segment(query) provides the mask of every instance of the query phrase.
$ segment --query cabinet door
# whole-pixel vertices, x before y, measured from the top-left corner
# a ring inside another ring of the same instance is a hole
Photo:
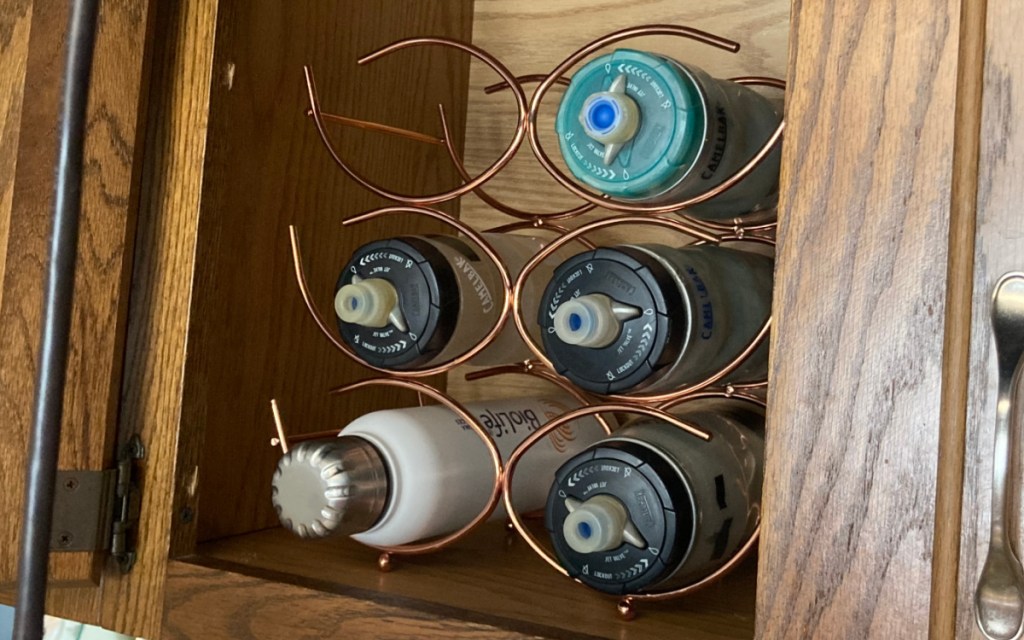
[[[1024,114],[1024,41],[1020,38],[1024,24],[1024,11],[1015,0],[988,0],[983,69],[977,69],[983,80],[980,95],[980,152],[978,169],[976,229],[969,229],[961,241],[968,245],[973,241],[973,288],[969,351],[964,350],[970,373],[965,389],[966,430],[963,434],[966,452],[963,470],[962,541],[960,548],[956,629],[958,638],[985,638],[975,620],[974,596],[988,548],[991,518],[991,494],[997,387],[996,359],[990,320],[991,297],[994,284],[1005,272],[1024,271]],[[1019,523],[1023,507],[1020,488],[1024,481],[1019,450],[1021,439],[1017,433],[1016,467],[1011,466],[1008,484],[1010,504],[1016,505],[1009,516],[1009,536],[1017,551],[1024,548]]]
[[[962,54],[960,2],[937,0],[897,3],[861,0],[838,3],[796,1],[793,5],[786,139],[784,143],[764,507],[758,590],[758,631],[765,638],[927,638],[931,608],[945,605],[931,598],[938,476],[946,415],[943,406],[945,332],[964,311],[951,303],[947,266],[956,193],[958,68]]]
[[[112,467],[120,438],[145,430],[141,424],[118,424],[125,415],[119,399],[133,387],[122,386],[128,306],[128,283],[132,268],[149,67],[148,48],[153,21],[151,2],[101,2],[87,116],[81,221],[76,268],[73,315],[59,468],[69,470],[95,470]],[[32,420],[45,273],[51,224],[53,181],[57,148],[57,116],[62,85],[69,3],[15,0],[0,10],[0,244],[0,404],[4,415],[0,453],[0,580],[3,601],[11,601],[16,581],[28,432]],[[124,579],[105,553],[82,552],[53,553],[47,612],[108,626],[132,627],[117,621],[117,616],[143,618],[149,609],[145,589],[131,588],[153,573],[153,559],[144,554],[131,576]],[[129,604],[124,594],[131,590],[134,598]],[[157,555],[161,570],[167,561]]]

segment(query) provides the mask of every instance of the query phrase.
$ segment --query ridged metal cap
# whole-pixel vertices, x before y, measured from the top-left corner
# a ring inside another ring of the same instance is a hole
[[[272,500],[283,526],[302,538],[319,538],[334,535],[347,535],[367,530],[374,525],[386,509],[389,489],[386,466],[377,449],[366,440],[351,435],[325,440],[316,440],[299,443],[280,459],[273,479]]]

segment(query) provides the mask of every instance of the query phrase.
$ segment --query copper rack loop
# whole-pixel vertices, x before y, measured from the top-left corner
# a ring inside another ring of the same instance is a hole
[[[538,83],[543,81],[547,78],[549,74],[526,74],[515,77],[515,81],[520,85],[530,83]],[[502,81],[486,86],[483,90],[485,94],[492,94],[510,88],[509,83]],[[555,83],[561,86],[568,87],[572,80],[563,76],[556,79]]]
[[[543,349],[529,332],[523,313],[521,297],[526,281],[540,264],[567,243],[587,234],[611,226],[626,224],[639,224],[664,227],[706,242],[718,244],[720,237],[689,222],[655,216],[617,216],[598,220],[580,227],[558,238],[546,246],[529,260],[518,275],[512,289],[512,303],[511,316],[524,342],[539,361],[549,369],[554,370],[554,365],[547,357]]]
[[[311,114],[321,139],[332,158],[343,172],[366,189],[386,199],[410,205],[429,205],[448,201],[466,194],[488,181],[509,163],[522,143],[526,134],[527,106],[525,94],[511,73],[498,59],[479,48],[467,43],[440,37],[417,37],[397,41],[362,57],[357,61],[359,65],[367,64],[401,49],[417,46],[435,45],[452,48],[468,54],[484,63],[505,81],[510,83],[517,109],[517,126],[508,147],[494,163],[475,178],[450,190],[430,195],[420,196],[400,194],[376,185],[359,174],[343,160],[334,148],[326,131],[312,71],[308,66],[304,68]]]
[[[741,216],[733,219],[732,224],[724,224],[718,221],[710,220],[702,220],[688,216],[683,217],[721,231],[735,231],[743,229],[749,232],[774,229],[778,223],[774,220],[763,222],[749,223],[745,220],[746,216]],[[763,76],[741,76],[728,79],[732,82],[743,85],[754,86],[761,86],[785,90],[786,84],[784,80]],[[477,195],[488,204],[501,211],[517,217],[528,217],[527,212],[518,211],[493,199],[488,200],[481,191],[477,190]],[[530,74],[519,76],[515,79],[521,84],[535,82],[541,82],[547,77],[543,74]],[[484,92],[490,94],[510,87],[507,82],[498,82],[484,88]],[[538,214],[552,217],[556,219],[571,217],[578,214],[575,209],[553,214]],[[463,175],[464,179],[468,178],[458,159],[449,148],[449,153],[455,166]],[[556,85],[569,86],[570,80],[562,76],[556,79]],[[451,135],[446,131],[446,139]],[[597,205],[590,203],[591,208]],[[451,148],[451,142],[446,144]]]
[[[534,230],[547,231],[563,235],[569,233],[570,229],[556,223],[551,223],[541,218],[531,220],[525,220],[490,228],[483,231],[483,233],[510,233],[516,231],[529,229]],[[577,237],[575,240],[589,250],[596,250],[598,246],[584,237]]]
[[[619,403],[617,404],[599,404],[587,406],[566,413],[546,423],[515,448],[505,464],[505,471],[502,483],[502,497],[507,514],[513,526],[534,552],[556,571],[568,577],[568,572],[526,527],[521,516],[515,509],[511,499],[511,490],[515,469],[524,454],[550,433],[567,423],[592,415],[597,416],[603,413],[636,413],[668,422],[703,441],[711,441],[712,435],[658,408]]]
[[[329,390],[331,394],[340,395],[375,385],[395,387],[415,391],[431,398],[444,405],[464,421],[483,442],[487,448],[495,473],[494,483],[487,504],[475,518],[458,530],[444,536],[424,542],[395,546],[369,545],[388,554],[415,555],[431,553],[446,547],[462,539],[490,517],[500,500],[504,476],[504,468],[499,450],[490,434],[463,405],[445,394],[419,381],[385,377],[363,380]]]
[[[378,217],[403,214],[422,215],[446,224],[464,235],[480,248],[497,271],[501,281],[502,297],[498,316],[490,331],[475,345],[460,355],[448,361],[427,369],[400,371],[386,370],[370,367],[387,374],[402,377],[423,377],[447,372],[456,367],[468,362],[493,342],[506,324],[512,308],[511,299],[511,277],[507,268],[494,248],[481,234],[457,219],[439,210],[421,207],[396,206],[382,208],[360,214],[342,221],[343,226],[355,225]],[[371,366],[356,356],[356,360],[367,366]]]
[[[596,205],[586,202],[574,208],[558,212],[530,212],[507,205],[489,194],[481,187],[477,187],[472,191],[476,196],[493,208],[507,215],[526,220],[547,219],[556,220],[572,218],[595,209]],[[470,176],[453,142],[443,105],[440,109],[440,116],[444,137],[444,145],[447,151],[451,162],[463,180],[470,181]]]
[[[678,598],[692,593],[720,580],[748,557],[759,539],[760,523],[743,544],[723,565],[707,576],[691,584],[672,590],[660,592],[645,592],[630,594],[627,598],[632,601],[661,601]],[[754,396],[717,390],[709,390],[689,396],[685,398],[660,405],[661,409],[667,411],[674,406],[698,399],[718,397],[741,400],[756,405],[762,409],[766,409],[766,402]],[[510,468],[506,465],[506,473],[510,472]]]
[[[761,345],[770,333],[772,319],[770,315],[758,332],[744,350],[731,361],[717,372],[701,381],[680,388],[675,391],[659,394],[610,394],[602,396],[608,400],[659,403],[668,403],[688,399],[698,392],[718,383],[744,363]],[[750,381],[756,387],[765,386],[766,380]]]
[[[766,236],[714,235],[695,228],[684,221],[656,216],[619,216],[599,220],[580,227],[562,236],[544,248],[525,265],[516,280],[512,292],[512,318],[524,342],[542,364],[554,372],[555,367],[528,330],[521,303],[521,296],[527,279],[541,262],[568,242],[582,235],[607,227],[623,224],[638,224],[665,227],[696,238],[699,243],[719,244],[725,241],[744,241],[755,242],[774,246],[775,240]],[[666,402],[683,398],[717,383],[734,371],[759,348],[770,332],[772,317],[769,316],[758,332],[744,350],[717,372],[698,382],[667,393],[655,394],[608,394],[601,397],[611,400],[623,402]],[[764,381],[749,381],[760,386]]]
[[[542,100],[550,88],[572,67],[599,49],[624,40],[642,36],[665,35],[689,38],[735,53],[739,48],[738,43],[689,27],[669,25],[651,25],[630,28],[615,32],[592,41],[561,62],[537,88],[530,101],[527,131],[531,148],[543,168],[560,184],[570,192],[584,200],[613,211],[636,214],[661,214],[674,213],[716,197],[738,183],[757,167],[774,149],[781,139],[784,128],[784,121],[780,124],[758,152],[742,167],[717,186],[681,202],[661,205],[644,205],[608,198],[580,186],[557,167],[543,148],[536,124]],[[773,86],[783,81],[772,79]]]
[[[335,114],[320,112],[322,119],[342,124],[341,125],[393,135],[429,144],[444,145],[446,140],[425,134],[384,124],[352,118]],[[312,117],[314,113],[313,108],[307,108],[306,116]]]
[[[504,327],[511,312],[511,277],[495,250],[478,232],[446,213],[425,207],[395,206],[373,210],[354,216],[343,221],[342,226],[355,225],[378,217],[401,214],[423,215],[452,227],[472,240],[479,247],[496,269],[502,282],[503,295],[498,316],[493,327],[478,343],[462,354],[448,361],[430,368],[398,371],[378,367],[367,362],[342,340],[335,336],[313,300],[304,271],[297,232],[293,225],[289,228],[291,241],[293,261],[296,278],[306,308],[321,331],[336,348],[351,359],[370,369],[379,373],[401,378],[425,377],[446,372],[472,359],[493,341]]]
[[[709,227],[723,231],[730,231],[737,234],[754,233],[761,231],[773,231],[777,226],[777,210],[768,209],[751,212],[734,218],[730,223],[714,220],[699,220]],[[731,82],[747,86],[760,86],[782,90],[786,90],[786,82],[780,79],[762,76],[741,76],[727,79]],[[686,214],[679,214],[685,218],[694,220],[698,219]]]
[[[570,395],[582,406],[588,406],[595,404],[573,385],[553,372],[545,368],[542,363],[531,361],[518,363],[493,367],[468,373],[463,377],[468,381],[475,381],[499,375],[526,375],[542,379],[555,385]],[[611,435],[613,428],[601,414],[595,414],[595,418],[607,435]]]

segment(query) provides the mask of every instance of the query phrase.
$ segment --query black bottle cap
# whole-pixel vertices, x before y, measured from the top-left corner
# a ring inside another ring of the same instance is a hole
[[[357,355],[371,365],[387,369],[406,370],[424,366],[446,346],[454,331],[459,315],[459,292],[456,277],[444,255],[428,242],[417,237],[400,237],[368,243],[357,249],[339,277],[335,290],[351,283],[354,276],[364,279],[379,278],[389,281],[397,292],[399,305],[409,330],[403,331],[392,324],[379,328],[366,327],[337,319],[341,336]]]
[[[692,497],[678,471],[661,456],[645,446],[627,441],[610,440],[573,458],[559,469],[546,506],[545,524],[551,536],[556,556],[569,575],[598,590],[613,594],[634,593],[654,586],[674,573],[689,551],[693,537],[694,526]],[[581,554],[569,545],[563,534],[563,525],[570,512],[566,499],[584,502],[598,495],[608,495],[617,499],[628,511],[629,517],[646,544],[642,549],[624,540],[616,549]]]
[[[662,264],[644,252],[624,246],[599,249],[574,256],[558,267],[543,296],[538,317],[545,351],[557,371],[585,390],[600,394],[628,392],[640,385],[661,368],[673,363],[683,347],[689,329],[687,317],[682,312],[683,297],[675,280]],[[595,293],[604,294],[614,301],[640,310],[640,315],[622,322],[620,333],[610,345],[597,348],[568,344],[555,335],[554,316],[560,305],[575,297]]]

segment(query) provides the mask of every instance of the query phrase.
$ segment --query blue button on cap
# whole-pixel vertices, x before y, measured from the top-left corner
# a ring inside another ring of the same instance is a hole
[[[592,129],[598,132],[604,132],[610,129],[616,124],[619,115],[617,105],[612,101],[605,99],[598,99],[591,103],[588,113],[588,123]]]
[[[592,529],[589,523],[582,521],[578,523],[578,532],[583,539],[589,539],[592,535]]]

